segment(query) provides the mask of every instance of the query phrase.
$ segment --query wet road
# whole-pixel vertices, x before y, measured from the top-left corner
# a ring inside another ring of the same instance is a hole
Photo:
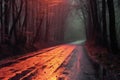
[[[98,80],[95,77],[95,71],[92,64],[87,55],[83,47],[82,46],[78,46],[70,44],[68,45],[61,45],[45,49],[41,50],[42,51],[37,51],[33,53],[29,54],[19,58],[15,59],[8,60],[0,62],[0,80]]]

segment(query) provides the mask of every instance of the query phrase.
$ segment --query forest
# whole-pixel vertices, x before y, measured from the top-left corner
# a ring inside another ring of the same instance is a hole
[[[118,69],[119,65],[120,45],[120,0],[0,0],[0,60],[5,58],[12,57],[18,55],[22,55],[31,52],[35,51],[48,47],[57,45],[64,44],[76,41],[83,40],[85,41],[85,45],[90,53],[93,55],[97,55],[98,59],[99,58],[103,57],[104,58],[108,57],[114,61],[115,56],[116,60],[117,70],[120,70],[120,69]],[[115,63],[113,62],[110,61],[110,65],[111,64]]]
[[[36,46],[41,46],[45,44],[43,43],[53,42],[58,43],[58,41],[63,41],[64,35],[63,37],[64,31],[64,19],[67,15],[67,8],[68,6],[64,4],[61,4],[61,1],[57,0],[47,1],[49,0],[35,0],[37,1],[31,0],[1,0],[0,3],[0,37],[1,51],[3,51],[3,53],[7,53],[4,51],[8,51],[15,54],[17,53],[12,51],[18,51],[16,52],[23,51],[24,51],[24,49],[30,50],[33,49],[34,51],[35,47]],[[59,16],[55,16],[58,14],[59,12]],[[65,8],[63,10],[63,7],[67,7]],[[40,44],[39,45],[35,45],[38,44]],[[64,12],[66,13],[61,13]],[[54,6],[56,7],[53,7]]]

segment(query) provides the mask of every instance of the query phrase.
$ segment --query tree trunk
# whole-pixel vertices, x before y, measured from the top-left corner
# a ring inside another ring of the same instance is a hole
[[[0,8],[0,15],[1,13],[0,18],[1,25],[0,26],[1,26],[0,30],[1,28],[0,32],[1,36],[0,35],[1,40],[1,44],[4,40],[3,39],[3,0],[1,0],[0,3],[1,3],[0,6],[1,10]]]
[[[8,35],[9,23],[9,13],[8,15],[9,11],[9,1],[5,0],[4,9],[5,7],[4,12],[4,41],[5,43],[8,42]]]
[[[108,34],[107,29],[106,16],[106,0],[102,0],[102,31],[103,35],[103,39],[102,43],[103,41],[103,46],[108,47],[107,32]]]
[[[116,30],[115,21],[115,17],[114,4],[113,0],[107,0],[108,7],[109,13],[109,25],[110,37],[110,41],[111,49],[114,54],[117,54],[118,50],[118,46],[116,34]]]
[[[89,34],[87,35],[90,35],[90,40],[91,40],[93,44],[98,45],[99,44],[100,46],[101,42],[101,31],[100,24],[98,18],[97,4],[97,2],[92,0],[90,0],[89,4],[90,6],[90,10],[89,14],[91,15],[89,15],[90,21],[89,19],[90,22],[88,27],[90,27],[89,30]]]

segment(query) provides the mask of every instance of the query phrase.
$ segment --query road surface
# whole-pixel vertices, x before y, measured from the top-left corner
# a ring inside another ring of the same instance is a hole
[[[87,55],[83,46],[79,46],[71,44],[67,44],[65,45],[61,45],[49,48],[34,52],[30,54],[25,55],[16,59],[6,60],[4,62],[4,60],[0,62],[0,80],[97,80],[95,74],[94,66],[93,66],[91,61]]]

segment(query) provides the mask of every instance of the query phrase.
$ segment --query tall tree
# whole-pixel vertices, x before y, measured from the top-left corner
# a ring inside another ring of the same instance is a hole
[[[87,27],[91,27],[86,31],[90,31],[88,33],[90,41],[94,44],[96,45],[101,43],[101,30],[99,20],[97,19],[99,19],[98,15],[99,17],[98,12],[97,5],[97,1],[89,0],[88,6],[89,12],[88,10],[88,15],[89,23]]]
[[[110,37],[110,41],[111,49],[113,53],[117,53],[118,51],[118,45],[117,41],[116,32],[115,19],[115,15],[114,4],[113,0],[107,0],[108,7],[109,15],[109,27]]]
[[[103,37],[103,41],[102,41],[104,46],[107,47],[108,47],[107,32],[108,34],[107,30],[107,26],[106,17],[106,0],[102,0],[102,29]]]

